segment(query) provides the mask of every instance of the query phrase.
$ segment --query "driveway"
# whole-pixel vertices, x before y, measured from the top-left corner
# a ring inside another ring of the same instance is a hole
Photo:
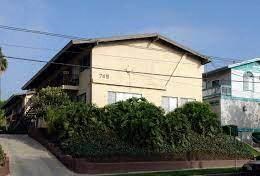
[[[26,135],[0,135],[0,143],[7,154],[10,158],[10,168],[11,176],[70,176],[83,175],[81,174],[75,174],[70,171],[64,166],[50,153],[40,144],[31,138]]]

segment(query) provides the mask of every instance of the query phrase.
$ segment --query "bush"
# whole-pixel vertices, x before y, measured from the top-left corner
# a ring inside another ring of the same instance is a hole
[[[125,101],[121,101],[104,107],[104,113],[101,120],[112,130],[116,133],[118,137],[128,144],[143,148],[154,149],[160,148],[163,144],[163,131],[161,127],[162,123],[164,119],[164,111],[160,108],[151,103],[149,103],[146,99],[142,98],[132,98]]]
[[[185,148],[187,152],[191,153],[191,159],[234,159],[253,158],[254,156],[246,144],[235,139],[234,137],[226,135],[220,134],[213,136],[215,137],[208,136],[204,137],[204,136],[193,133],[191,138],[190,139],[190,146],[181,149],[183,151],[185,151]]]
[[[61,106],[58,108],[54,107],[49,107],[47,111],[46,121],[48,125],[48,130],[50,134],[54,134],[58,136],[59,139],[64,139],[68,138],[72,136],[77,136],[86,137],[88,133],[93,131],[96,132],[96,130],[102,127],[105,128],[105,127],[101,122],[97,120],[97,115],[99,114],[99,110],[96,106],[89,104],[71,102],[65,106]]]
[[[32,97],[32,105],[31,107],[36,113],[37,118],[42,118],[44,119],[46,117],[47,111],[49,107],[55,108],[59,108],[60,106],[67,105],[69,102],[70,104],[70,99],[68,95],[60,88],[56,87],[48,87],[40,90],[36,95]]]
[[[188,103],[187,103],[182,107],[175,110],[187,117],[187,118],[191,125],[191,130],[203,136],[213,136],[221,132],[221,128],[220,121],[217,116],[211,109],[209,104],[200,102],[190,102]]]
[[[183,146],[187,146],[189,142],[189,136],[191,128],[191,124],[189,122],[187,117],[178,110],[167,113],[163,122],[163,129],[164,139],[167,144],[174,146],[182,145]]]
[[[6,124],[6,119],[4,110],[0,109],[0,128],[5,126]]]
[[[6,160],[4,152],[1,145],[0,146],[0,166],[3,166],[5,162],[5,158]]]
[[[188,103],[172,112],[165,115],[163,110],[143,98],[132,98],[127,100],[108,105],[103,108],[99,108],[94,105],[81,103],[71,102],[53,106],[49,105],[45,110],[46,114],[45,118],[48,125],[48,132],[52,139],[65,153],[78,157],[86,157],[91,160],[105,159],[109,159],[117,157],[140,158],[147,160],[172,160],[176,159],[180,160],[195,159],[226,159],[245,158],[251,158],[252,154],[244,144],[236,140],[232,137],[222,134],[219,122],[216,116],[210,109],[208,104],[196,102]]]

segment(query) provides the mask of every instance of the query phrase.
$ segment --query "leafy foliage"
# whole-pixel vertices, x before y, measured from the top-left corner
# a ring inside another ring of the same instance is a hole
[[[0,48],[0,75],[2,71],[3,72],[7,69],[8,65],[8,63],[6,59],[3,54],[1,47]]]
[[[68,104],[70,101],[69,97],[61,88],[55,87],[48,87],[40,90],[36,95],[32,97],[32,107],[35,111],[38,118],[45,118],[49,107],[56,109],[60,107],[61,106]]]
[[[91,160],[120,157],[150,159],[170,160],[177,159],[183,160],[192,159],[231,159],[237,156],[241,158],[252,158],[252,154],[246,145],[228,136],[221,133],[220,124],[216,116],[210,109],[208,104],[196,102],[188,103],[182,107],[165,115],[163,110],[143,98],[133,98],[108,105],[103,108],[99,108],[94,105],[77,102],[71,102],[61,90],[56,89],[54,90],[44,90],[38,94],[38,107],[43,106],[41,115],[45,117],[48,127],[49,137],[66,153],[78,157],[86,157]],[[53,97],[61,97],[63,101],[57,100]]]
[[[182,107],[175,110],[187,117],[191,125],[191,130],[203,136],[213,136],[221,132],[221,127],[220,122],[217,116],[211,109],[209,104],[200,102],[190,102],[188,103],[187,103]]]
[[[6,119],[5,115],[4,110],[0,109],[0,127],[2,127],[6,125]]]
[[[177,111],[173,111],[167,114],[166,114],[165,118],[163,122],[164,140],[165,140],[167,144],[169,144],[173,146],[177,146],[181,145],[183,146],[187,146],[189,142],[189,136],[191,129],[191,125],[188,120],[188,119],[185,115],[181,113],[180,109],[175,110]]]
[[[103,120],[106,125],[117,134],[117,136],[125,142],[138,147],[142,147],[152,149],[158,148],[163,145],[163,132],[161,128],[162,121],[164,120],[164,111],[160,108],[151,103],[149,103],[146,99],[142,98],[132,98],[125,101],[121,101],[107,106],[104,109]]]
[[[1,145],[0,146],[0,166],[3,166],[5,161],[5,155]]]
[[[0,108],[4,105],[5,101],[0,100]]]
[[[73,137],[76,136],[81,136],[82,138],[87,137],[88,134],[94,132],[99,132],[97,131],[105,128],[105,126],[101,122],[97,120],[97,114],[99,110],[96,106],[89,104],[87,105],[83,103],[78,103],[72,102],[67,105],[68,106],[59,107],[59,109],[55,109],[55,111],[51,110],[48,111],[46,120],[49,126],[49,130],[53,133],[53,132],[57,134],[60,139]]]
[[[233,137],[228,135],[218,134],[213,137],[212,136],[208,136],[204,137],[204,136],[198,134],[192,133],[191,135],[189,147],[185,147],[186,151],[191,154],[191,159],[227,159],[252,158],[254,157],[250,150],[246,144],[237,140]],[[185,149],[182,149],[182,151],[185,151]]]

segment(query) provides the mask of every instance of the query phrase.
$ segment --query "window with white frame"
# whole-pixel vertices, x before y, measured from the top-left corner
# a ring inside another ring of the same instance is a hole
[[[177,108],[178,104],[178,98],[176,97],[171,97],[163,96],[162,99],[162,108],[167,112],[173,111],[173,110]]]
[[[252,72],[251,72],[247,71],[249,72],[244,73],[243,78],[243,90],[246,91],[254,91],[254,74],[253,76]]]
[[[108,94],[108,104],[111,104],[119,101],[123,101],[133,97],[137,98],[141,98],[143,96],[140,94],[134,93],[118,92],[109,91]]]
[[[196,101],[195,99],[191,98],[180,98],[180,101],[179,106],[183,106],[185,104],[189,102]]]

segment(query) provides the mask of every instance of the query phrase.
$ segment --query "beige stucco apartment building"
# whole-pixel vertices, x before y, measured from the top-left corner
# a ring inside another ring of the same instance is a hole
[[[101,38],[85,40],[72,40],[47,64],[30,80],[23,86],[23,89],[31,90],[49,86],[59,86],[67,90],[69,94],[77,99],[89,103],[93,103],[102,106],[132,97],[144,97],[159,106],[162,106],[167,111],[172,110],[178,106],[180,106],[186,102],[195,100],[202,101],[202,79],[203,65],[209,62],[206,57],[167,38],[158,34],[142,34],[140,35],[122,36],[107,38]]]

